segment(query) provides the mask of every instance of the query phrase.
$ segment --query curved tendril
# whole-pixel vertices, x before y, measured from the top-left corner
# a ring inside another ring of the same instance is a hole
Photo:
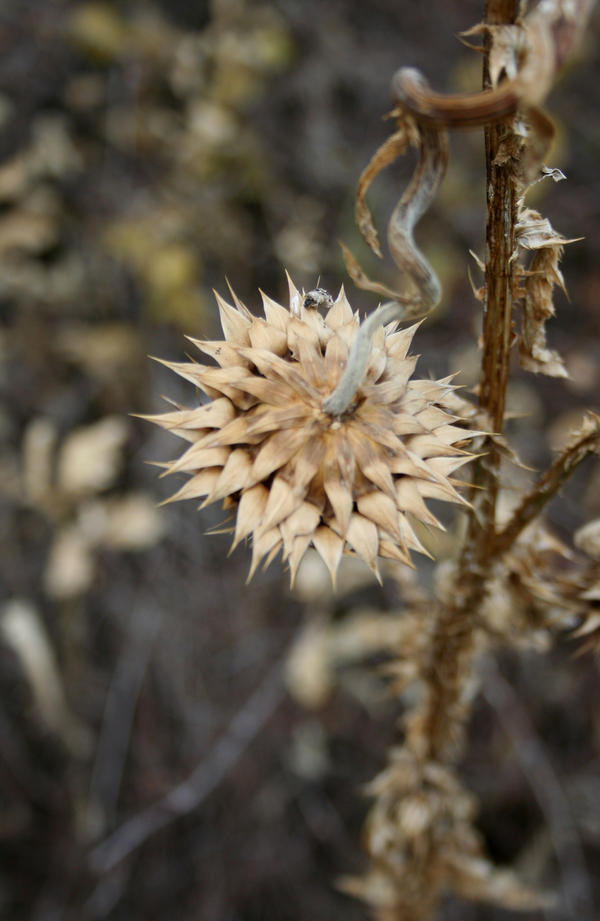
[[[428,313],[438,302],[440,295],[439,283],[433,271],[414,243],[412,234],[415,225],[429,206],[443,176],[447,161],[446,127],[472,127],[489,124],[514,114],[520,106],[525,108],[536,132],[542,135],[541,150],[545,151],[544,134],[548,133],[545,117],[538,108],[552,85],[554,76],[582,37],[595,0],[544,0],[519,23],[520,34],[515,36],[522,58],[516,78],[502,81],[497,87],[470,94],[446,95],[432,91],[420,73],[415,69],[403,68],[393,76],[392,91],[398,106],[395,112],[406,126],[416,124],[419,141],[419,160],[412,180],[393,213],[388,230],[388,242],[394,259],[416,289],[414,298],[399,295],[368,279],[348,251],[344,250],[348,270],[358,286],[367,290],[394,295],[395,299],[381,306],[363,322],[351,350],[346,368],[333,392],[323,403],[323,410],[335,417],[344,413],[352,403],[364,376],[372,337],[380,324],[401,319],[415,319]],[[372,178],[413,140],[401,131],[395,137],[388,139],[363,174],[359,187],[360,204]],[[359,222],[361,232],[373,250],[380,256],[376,233],[368,215],[363,215],[363,223]],[[491,34],[490,26],[482,26],[470,31]]]
[[[392,93],[397,102],[421,124],[432,124],[455,128],[470,128],[486,125],[515,114],[519,103],[519,84],[515,81],[505,81],[495,88],[464,94],[444,94],[433,91],[423,80],[419,72],[411,68],[402,68],[396,72],[392,80]]]
[[[388,245],[395,262],[405,274],[415,293],[407,298],[400,298],[386,302],[363,321],[351,349],[345,369],[336,387],[322,405],[324,411],[333,416],[340,416],[349,408],[364,377],[373,336],[380,325],[399,320],[414,320],[426,315],[438,304],[441,293],[440,284],[433,270],[416,245],[413,237],[414,227],[429,207],[436,194],[445,172],[448,158],[447,134],[443,128],[430,124],[418,124],[419,159],[411,181],[394,210],[388,226]],[[410,80],[426,88],[425,80],[418,71],[410,70]]]

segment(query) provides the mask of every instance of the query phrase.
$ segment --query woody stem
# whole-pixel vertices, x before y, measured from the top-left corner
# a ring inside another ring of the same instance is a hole
[[[468,706],[465,700],[466,681],[471,672],[474,630],[480,607],[485,596],[486,584],[494,552],[496,511],[500,468],[500,454],[489,438],[483,456],[474,461],[473,478],[472,511],[458,568],[453,596],[449,604],[440,608],[434,631],[428,670],[428,697],[424,716],[429,758],[452,761],[461,747],[462,730],[468,714]],[[498,151],[512,136],[512,119],[485,128],[485,141],[487,180],[487,203],[485,295],[483,326],[483,350],[480,381],[480,405],[488,417],[493,431],[500,432],[503,426],[510,357],[513,282],[511,257],[514,249],[517,189],[510,161],[498,161]],[[487,0],[484,20],[491,25],[514,23],[519,11],[519,0]],[[489,58],[490,45],[487,41],[484,68],[484,88],[490,87]]]

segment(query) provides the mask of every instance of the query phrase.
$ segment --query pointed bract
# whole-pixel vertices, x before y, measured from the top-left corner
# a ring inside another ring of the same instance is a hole
[[[331,576],[332,582],[335,588],[337,571],[344,546],[344,541],[339,537],[328,527],[323,526],[318,528],[313,535],[313,543],[315,547],[325,563]]]
[[[235,346],[245,346],[250,344],[249,334],[248,331],[252,322],[237,309],[228,303],[215,291],[215,295],[220,313],[221,324],[225,338],[230,345]]]

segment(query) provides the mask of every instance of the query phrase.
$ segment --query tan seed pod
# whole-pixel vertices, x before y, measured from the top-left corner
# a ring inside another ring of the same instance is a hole
[[[466,505],[450,475],[471,457],[463,446],[472,437],[446,404],[457,399],[451,381],[412,380],[416,359],[407,353],[418,324],[398,331],[394,322],[376,332],[363,379],[349,408],[336,417],[322,408],[340,379],[360,325],[342,289],[335,302],[325,301],[326,311],[322,317],[310,299],[300,294],[290,280],[290,310],[263,295],[265,318],[254,317],[235,296],[235,307],[217,295],[224,341],[191,341],[219,366],[191,362],[164,364],[201,389],[209,400],[196,409],[181,408],[147,418],[189,442],[186,452],[166,466],[165,473],[185,472],[191,477],[172,498],[203,498],[203,506],[220,500],[237,511],[233,546],[245,538],[253,539],[251,574],[265,557],[268,564],[280,551],[289,565],[292,583],[304,552],[312,545],[322,556],[334,582],[343,552],[360,556],[379,579],[377,556],[410,561],[410,549],[426,553],[411,524],[416,520],[433,527],[442,527],[424,503],[428,497]]]

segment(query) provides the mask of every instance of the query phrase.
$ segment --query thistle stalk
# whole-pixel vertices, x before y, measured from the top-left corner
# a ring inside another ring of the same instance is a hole
[[[485,594],[486,578],[490,568],[496,533],[496,510],[499,482],[500,454],[493,440],[487,437],[482,448],[483,453],[472,465],[473,490],[471,497],[472,507],[451,603],[438,609],[430,660],[426,681],[429,691],[422,728],[427,742],[426,757],[444,761],[450,759],[460,745],[463,726],[468,714],[462,699],[467,681],[471,676],[470,660],[473,650],[473,632]],[[517,198],[517,183],[514,166],[510,159],[497,162],[500,146],[509,142],[513,133],[512,118],[485,127],[487,194],[485,293],[482,339],[483,345],[479,393],[479,402],[494,432],[500,433],[503,429],[510,357],[514,281],[513,276]],[[513,24],[518,14],[518,0],[487,0],[484,19],[487,25]],[[484,90],[491,89],[489,62],[490,42],[486,36],[483,81]]]
[[[545,226],[539,214],[525,210],[522,200],[526,188],[538,178],[552,133],[551,124],[539,107],[551,86],[557,69],[574,43],[591,5],[585,0],[569,5],[558,0],[541,2],[527,18],[521,20],[518,0],[487,0],[484,23],[471,32],[484,35],[484,72],[482,93],[448,97],[430,91],[424,81],[411,85],[401,70],[394,80],[404,119],[412,119],[419,129],[484,126],[487,181],[486,254],[479,407],[487,432],[471,470],[471,504],[464,543],[454,569],[454,579],[420,625],[427,638],[417,666],[423,690],[419,705],[404,719],[405,745],[391,753],[389,765],[371,786],[377,799],[367,821],[366,844],[372,859],[371,871],[364,879],[350,882],[349,889],[373,904],[377,921],[430,921],[445,889],[450,888],[469,898],[483,898],[512,908],[529,909],[549,904],[547,895],[524,888],[513,875],[495,870],[484,855],[482,843],[471,823],[477,807],[454,773],[464,745],[464,735],[473,700],[474,659],[480,648],[488,592],[499,562],[583,458],[599,448],[598,419],[590,415],[575,438],[524,499],[503,532],[497,532],[497,509],[501,469],[500,445],[505,415],[515,302],[520,296],[518,281],[526,274],[518,261],[519,246],[531,248],[560,247],[564,241]],[[552,316],[551,287],[561,282],[557,250],[538,259],[552,283],[531,293],[539,316]],[[359,183],[358,206],[373,171],[384,165],[409,132],[405,127],[376,154]],[[559,365],[537,329],[537,369],[556,376]],[[543,238],[533,235],[531,245],[516,234],[527,221],[548,231]],[[377,252],[375,235],[360,206],[358,223],[369,245]],[[369,290],[382,290],[347,260],[354,281]],[[535,310],[521,297],[523,341]],[[515,52],[515,59],[504,58],[494,42],[499,33]],[[404,661],[400,652],[398,675]]]

